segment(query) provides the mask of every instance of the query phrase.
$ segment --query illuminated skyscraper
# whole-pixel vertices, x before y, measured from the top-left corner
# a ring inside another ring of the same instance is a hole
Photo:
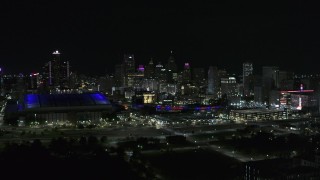
[[[207,93],[210,95],[217,95],[218,89],[219,91],[218,83],[219,85],[218,78],[218,68],[214,66],[210,66],[208,72],[208,89]]]
[[[145,70],[145,78],[154,78],[155,71],[155,67],[153,61],[153,59],[151,58],[149,63],[150,64],[146,65]]]
[[[60,78],[59,82],[60,84],[60,88],[64,89],[69,88],[70,84],[69,85],[70,81],[70,66],[69,61],[63,61],[60,65]]]
[[[55,86],[59,86],[60,84],[60,73],[61,75],[60,69],[61,65],[59,64],[61,64],[60,59],[60,53],[58,50],[52,53],[53,55],[53,60],[51,62],[51,77],[52,79],[53,77],[53,82],[51,78],[51,84],[51,85]]]
[[[231,98],[237,96],[237,87],[236,78],[234,77],[223,77],[225,78],[221,78],[221,90],[222,94],[226,94],[228,98]]]
[[[167,81],[166,74],[166,70],[162,64],[161,63],[160,61],[155,67],[155,78],[159,80],[158,81],[162,83]]]
[[[185,63],[184,65],[183,76],[183,83],[186,84],[190,83],[191,81],[191,72],[190,65],[189,63]]]
[[[166,65],[167,75],[167,81],[170,83],[174,82],[177,78],[177,67],[174,56],[173,55],[173,51],[171,51],[168,61]]]
[[[28,89],[35,90],[38,88],[39,84],[39,73],[31,73],[28,78]]]
[[[242,77],[243,89],[244,92],[243,93],[244,96],[249,96],[253,94],[254,90],[254,86],[253,71],[253,67],[252,63],[248,62],[244,62],[246,63],[243,63],[243,73]]]
[[[133,54],[124,54],[123,65],[123,70],[124,74],[122,75],[123,79],[123,86],[126,87],[130,86],[129,83],[130,80],[128,80],[133,78],[129,78],[136,73],[135,63],[135,59]]]
[[[123,65],[124,63],[124,68],[126,75],[130,74],[135,73],[135,59],[133,54],[124,54],[124,60]]]
[[[67,61],[61,62],[60,55],[61,55],[59,51],[57,50],[52,53],[53,57],[52,60],[45,64],[43,71],[44,81],[45,82],[43,82],[45,86],[53,88],[64,89],[69,88],[70,68],[69,61]]]

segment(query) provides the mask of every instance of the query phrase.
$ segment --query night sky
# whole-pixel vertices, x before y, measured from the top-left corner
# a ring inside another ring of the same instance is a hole
[[[240,73],[243,61],[250,61],[254,63],[255,71],[260,73],[262,65],[275,65],[284,70],[291,70],[297,72],[318,72],[318,67],[314,65],[320,59],[320,22],[319,11],[315,5],[296,2],[291,2],[279,4],[236,3],[228,1],[224,3],[193,1],[184,2],[148,1],[131,2],[117,1],[107,1],[103,3],[99,1],[31,1],[2,1],[0,7],[1,32],[0,47],[0,65],[7,72],[38,72],[43,64],[51,59],[51,53],[57,49],[61,51],[63,60],[69,60],[73,71],[86,74],[101,75],[114,72],[114,65],[121,62],[124,53],[134,53],[137,64],[146,64],[152,56],[155,62],[165,63],[168,59],[171,50],[173,50],[179,68],[182,69],[184,62],[189,62],[192,67],[206,67],[213,65],[226,69],[231,72]]]

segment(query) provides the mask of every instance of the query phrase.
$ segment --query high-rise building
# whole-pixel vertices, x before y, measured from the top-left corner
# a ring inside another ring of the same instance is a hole
[[[61,53],[57,50],[52,53],[53,57],[52,60],[45,64],[43,71],[44,78],[44,82],[42,83],[48,87],[54,88],[63,89],[69,88],[70,68],[69,61],[64,61],[62,62],[60,57]]]
[[[133,54],[124,54],[123,69],[124,67],[124,74],[123,78],[124,76],[123,86],[126,87],[131,87],[131,83],[133,79],[132,76],[134,76],[136,72],[135,63],[135,59]]]
[[[263,94],[263,79],[261,75],[254,75],[254,102],[257,103],[261,104],[266,102],[266,100]]]
[[[70,66],[69,61],[63,61],[60,65],[60,86],[62,89],[66,89],[70,87]]]
[[[166,70],[165,68],[161,63],[160,61],[155,67],[155,77],[160,83],[167,82]]]
[[[53,78],[53,81],[51,80],[52,85],[57,86],[60,84],[60,72],[61,74],[60,69],[61,65],[60,58],[60,53],[58,50],[52,53],[53,55],[53,60],[51,62],[51,78]]]
[[[154,78],[155,71],[155,67],[153,62],[153,58],[151,58],[148,65],[145,66],[145,78]]]
[[[279,88],[282,90],[290,90],[294,89],[294,78],[293,80],[294,75],[293,72],[283,71],[279,71]]]
[[[201,86],[204,85],[205,79],[205,69],[203,68],[193,68],[192,72],[193,71],[192,79],[193,83],[193,84],[197,86]]]
[[[39,84],[39,73],[31,73],[27,79],[28,79],[27,85],[28,83],[28,89],[31,90],[36,90],[38,88]]]
[[[75,72],[70,72],[70,78],[69,76],[70,82],[69,81],[70,89],[77,89],[79,87],[78,74]]]
[[[278,88],[279,86],[279,67],[273,66],[263,66],[263,78],[267,83],[271,83],[268,85],[271,85],[271,88]]]
[[[222,98],[225,94],[226,95],[229,103],[240,103],[240,98],[238,90],[238,85],[236,81],[236,78],[232,76],[228,76],[230,77],[225,77],[221,78],[221,90]]]
[[[253,95],[254,91],[254,86],[253,71],[253,67],[252,63],[248,62],[244,62],[246,63],[243,63],[243,72],[242,76],[243,90],[243,94],[244,96],[248,96]]]
[[[207,87],[206,78],[205,68],[192,68],[192,83],[197,89],[198,87],[199,93],[204,95],[205,94],[207,89],[205,88]]]
[[[173,52],[171,51],[166,67],[167,75],[167,81],[170,83],[174,82],[176,80],[177,76],[177,67],[174,56],[173,57]]]
[[[218,68],[214,66],[210,66],[208,72],[208,89],[207,94],[216,96],[219,90],[218,83],[219,85],[218,69]]]
[[[102,76],[98,79],[97,86],[97,91],[99,91],[107,94],[111,94],[112,92],[113,77],[108,75],[104,76]]]
[[[269,102],[269,99],[270,91],[275,89],[278,88],[279,88],[279,67],[273,66],[263,66],[262,77],[263,85],[262,83],[263,97],[264,97],[263,99],[267,102]]]
[[[183,84],[187,84],[191,82],[191,72],[190,65],[189,63],[185,63],[184,65],[183,76]]]
[[[124,54],[124,58],[123,65],[124,63],[124,68],[126,75],[131,73],[135,73],[135,59],[133,54]]]
[[[155,79],[144,79],[142,82],[142,86],[141,86],[144,90],[149,91],[158,91],[159,85],[157,80]]]
[[[124,66],[123,64],[118,64],[116,65],[115,66],[115,77],[114,86],[117,87],[123,87],[125,83],[125,78],[126,80]]]

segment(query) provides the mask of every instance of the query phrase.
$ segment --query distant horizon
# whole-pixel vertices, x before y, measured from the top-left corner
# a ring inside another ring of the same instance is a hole
[[[262,75],[262,66],[274,66],[279,67],[279,71],[285,71],[292,72],[297,75],[306,74],[306,75],[311,74],[320,74],[320,72],[304,72],[300,70],[296,71],[289,70],[275,64],[262,65],[255,63],[251,61],[236,62],[238,66],[227,66],[226,64],[222,65],[213,64],[209,64],[201,66],[196,64],[196,65],[190,61],[180,62],[182,61],[178,62],[173,52],[173,54],[179,71],[182,71],[184,63],[189,63],[192,71],[193,68],[203,68],[208,71],[209,66],[216,66],[220,70],[226,70],[228,74],[234,74],[241,77],[242,71],[242,63],[248,62],[253,64],[253,70],[254,74],[258,75]],[[159,62],[163,65],[167,65],[166,64],[170,56],[170,52],[169,50],[167,59],[162,60],[158,60],[155,56],[151,57],[148,59],[144,59],[144,62],[138,61],[136,59],[137,56],[133,53],[126,53],[122,54],[122,58],[119,59],[118,63],[114,64],[108,67],[105,72],[99,71],[101,72],[91,72],[81,71],[81,68],[75,69],[75,65],[72,60],[65,60],[62,50],[57,49],[53,51],[52,50],[51,54],[57,50],[60,52],[62,61],[69,61],[70,65],[71,72],[74,72],[80,74],[96,76],[110,75],[114,74],[115,65],[123,63],[123,54],[133,54],[135,57],[135,65],[137,69],[139,65],[144,65],[144,66],[148,64],[152,57],[154,65],[158,64]],[[37,69],[33,70],[25,70],[23,71],[11,70],[10,67],[2,66],[0,67],[3,74],[13,74],[17,75],[21,73],[25,75],[32,73],[41,73],[41,69],[46,63],[50,61],[50,59],[44,62],[42,66]],[[98,67],[106,62],[101,62],[101,64],[97,63]],[[205,64],[205,62],[200,64]],[[51,58],[52,61],[52,55]],[[66,58],[69,59],[71,58]]]

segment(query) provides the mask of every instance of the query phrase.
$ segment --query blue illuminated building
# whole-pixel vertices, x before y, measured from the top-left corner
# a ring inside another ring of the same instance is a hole
[[[104,94],[100,93],[84,93],[82,94],[29,94],[25,95],[23,107],[20,113],[27,118],[28,117],[32,117],[36,120],[44,120],[49,122],[62,121],[69,121],[73,122],[90,120],[94,122],[95,121],[99,121],[101,118],[101,113],[106,112],[110,113],[113,111],[113,107],[108,98]]]

